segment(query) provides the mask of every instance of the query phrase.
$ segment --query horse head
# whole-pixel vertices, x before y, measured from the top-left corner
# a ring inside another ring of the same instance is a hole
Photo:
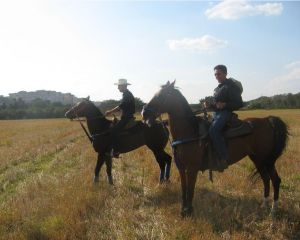
[[[99,115],[99,113],[103,116],[101,112],[98,109],[97,113],[93,113],[95,112],[94,110],[96,107],[90,100],[88,96],[87,98],[85,98],[81,101],[76,104],[70,109],[65,113],[65,117],[70,118],[68,119],[72,120],[76,118],[87,117],[85,118],[92,117],[96,114]]]
[[[171,83],[169,81],[164,85],[161,88],[153,97],[148,104],[147,104],[143,107],[142,114],[143,119],[146,123],[146,124],[150,126],[154,123],[156,118],[161,115],[161,114],[170,112],[171,110],[174,106],[174,94],[176,90],[175,87],[175,80]]]

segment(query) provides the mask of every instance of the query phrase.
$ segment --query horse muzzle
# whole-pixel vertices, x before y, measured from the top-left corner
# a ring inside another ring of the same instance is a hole
[[[76,117],[73,111],[70,110],[65,113],[65,117],[71,120],[73,120],[75,117],[76,119]]]
[[[156,113],[152,110],[151,109],[148,105],[145,105],[143,108],[141,113],[144,124],[145,123],[150,127],[155,123],[156,115]]]

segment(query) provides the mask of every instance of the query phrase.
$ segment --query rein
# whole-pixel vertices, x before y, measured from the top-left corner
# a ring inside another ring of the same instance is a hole
[[[172,145],[172,142],[170,138],[170,134],[169,134],[167,129],[162,119],[161,115],[159,115],[159,121],[162,126],[164,130],[165,135],[168,137],[168,142],[169,140],[170,145]]]
[[[83,126],[82,120],[78,119],[77,122],[78,120],[82,128],[87,136],[91,143],[93,142],[93,138],[92,137],[88,132],[84,125]]]
[[[77,120],[80,124],[85,133],[90,141],[92,143],[95,137],[107,134],[109,131],[110,133],[110,129],[106,130],[103,132],[96,134],[90,135],[88,131],[85,126],[84,126],[82,122],[86,121],[81,119],[80,120],[77,116],[76,122]],[[92,118],[95,119],[97,118]]]
[[[77,120],[80,124],[86,135],[92,144],[94,136],[99,135],[105,134],[107,131],[104,132],[99,134],[91,135],[90,134],[86,128],[83,124],[82,122],[84,122],[87,120],[79,118],[78,113],[77,115],[77,111],[74,107],[73,111],[74,110],[76,117],[76,122]],[[104,118],[104,116],[100,116],[102,115],[96,117],[90,118],[85,118],[88,120],[100,119]]]

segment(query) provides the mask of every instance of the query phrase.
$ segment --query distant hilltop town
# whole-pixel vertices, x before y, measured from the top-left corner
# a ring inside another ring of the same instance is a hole
[[[83,98],[78,98],[70,93],[64,93],[53,91],[40,90],[36,91],[22,91],[15,93],[10,93],[8,97],[0,95],[0,120],[15,119],[25,119],[48,118],[60,118],[64,117],[66,111],[73,105],[83,100]],[[107,110],[112,108],[120,104],[119,100],[108,99],[110,100],[99,101],[93,102],[103,113]],[[140,112],[142,108],[145,104],[141,99],[135,97],[135,103],[137,112]]]
[[[37,91],[32,91],[28,92],[24,91],[9,94],[9,96],[0,96],[0,120],[7,119],[23,119],[46,118],[59,118],[64,117],[65,112],[73,105],[82,100],[84,98],[78,98],[70,93],[64,93],[53,91],[39,90]],[[256,99],[245,102],[243,110],[252,109],[284,109],[288,108],[295,109],[300,109],[300,92],[295,94],[290,93],[277,95],[270,97],[263,96]],[[106,100],[94,102],[94,103],[103,113],[109,109],[113,108],[119,104],[119,100],[110,99]],[[202,103],[210,99],[212,97],[207,97],[199,100],[199,103],[189,104],[194,111],[201,109]],[[145,104],[141,99],[135,98],[136,111],[140,112]]]
[[[78,98],[70,93],[64,93],[53,91],[40,90],[36,91],[32,91],[28,92],[26,91],[22,91],[15,93],[10,93],[9,96],[10,99],[22,99],[24,102],[29,103],[36,99],[40,99],[52,102],[59,102],[65,105],[71,105],[80,101],[80,98]]]

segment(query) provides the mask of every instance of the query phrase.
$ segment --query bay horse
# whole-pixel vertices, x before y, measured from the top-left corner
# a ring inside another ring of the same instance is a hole
[[[98,153],[97,162],[94,173],[94,183],[99,182],[99,173],[105,161],[106,167],[106,171],[109,183],[113,185],[112,170],[112,159],[110,155],[112,144],[110,130],[113,121],[106,119],[102,112],[97,108],[95,104],[87,98],[76,104],[64,114],[66,117],[72,120],[74,119],[85,118],[86,120],[89,133],[84,128],[92,143],[95,151]],[[120,153],[125,153],[133,150],[145,145],[152,151],[160,168],[160,175],[159,179],[160,183],[169,180],[170,174],[172,157],[164,151],[168,141],[169,131],[165,126],[157,122],[153,126],[149,127],[141,121],[137,121],[136,125],[128,130],[126,133],[120,133],[119,137],[120,147]]]
[[[180,91],[174,87],[175,81],[171,83],[168,81],[154,96],[146,106],[145,104],[142,114],[144,121],[150,125],[158,116],[164,113],[168,113],[171,134],[173,138],[173,142],[184,141],[190,139],[198,139],[195,141],[189,141],[188,143],[177,145],[174,155],[174,159],[177,164],[181,179],[182,197],[182,206],[181,215],[184,217],[191,216],[193,209],[192,203],[197,175],[203,161],[205,152],[205,144],[201,144],[202,139],[199,139],[197,128],[198,120],[195,124],[195,117],[187,101]],[[270,179],[274,190],[274,201],[271,213],[274,214],[278,207],[279,191],[281,180],[274,164],[285,148],[288,137],[288,132],[287,125],[278,117],[269,116],[265,118],[250,118],[243,120],[250,122],[253,127],[252,133],[244,136],[231,139],[227,139],[229,155],[229,165],[233,164],[248,156],[255,165],[256,169],[263,181],[264,187],[264,205],[267,206],[270,189]]]

